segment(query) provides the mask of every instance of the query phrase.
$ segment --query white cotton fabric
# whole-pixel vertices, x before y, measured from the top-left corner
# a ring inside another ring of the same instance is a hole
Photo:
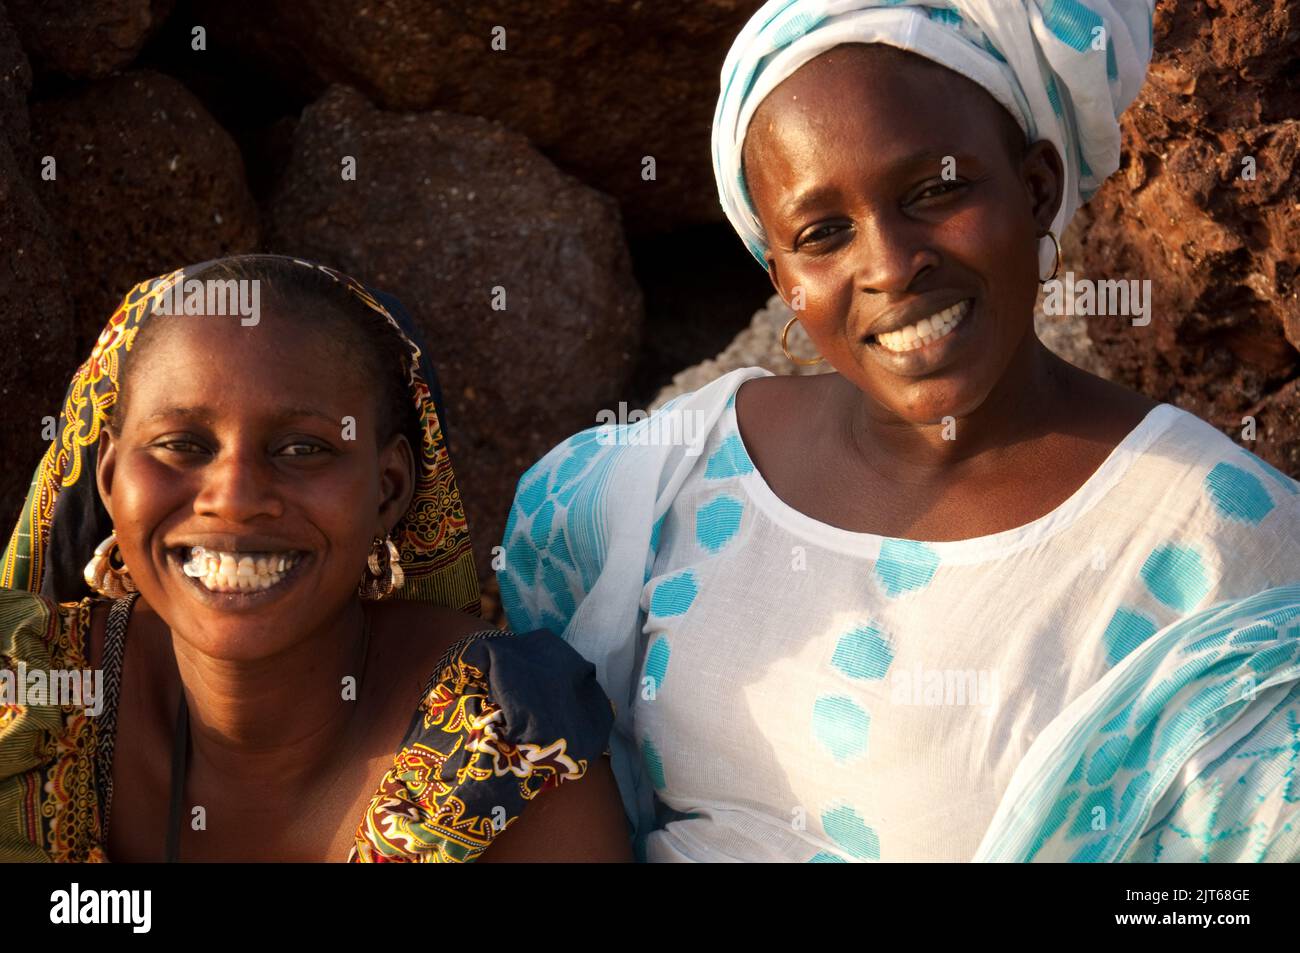
[[[1154,633],[1205,607],[1295,580],[1300,561],[1300,486],[1199,419],[1167,403],[1155,407],[1066,502],[1026,526],[966,541],[918,543],[847,531],[814,520],[782,503],[751,464],[736,423],[734,395],[741,383],[769,372],[747,367],[677,399],[646,423],[584,432],[558,446],[524,475],[506,535],[502,595],[512,629],[551,626],[590,660],[619,712],[612,744],[615,772],[648,861],[971,861],[1021,760],[1047,725]],[[672,413],[696,425],[696,445],[639,443]]]

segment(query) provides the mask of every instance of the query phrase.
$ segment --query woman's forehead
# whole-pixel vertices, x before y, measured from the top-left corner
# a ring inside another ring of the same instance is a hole
[[[348,342],[340,340],[337,322],[314,323],[309,319],[272,308],[264,309],[256,326],[244,326],[237,315],[193,315],[158,317],[166,326],[154,328],[139,366],[129,374],[133,400],[168,391],[224,390],[246,394],[310,394],[323,396],[365,387],[361,377],[365,364],[349,354]]]
[[[948,116],[973,114],[983,117],[989,105],[1001,109],[988,93],[964,76],[923,57],[883,44],[842,44],[810,60],[775,87],[757,108],[747,130],[746,149],[754,138],[793,122],[809,128],[826,127],[839,118],[869,117],[874,124],[888,126],[891,131],[945,127]]]
[[[791,169],[802,168],[841,153],[846,146],[882,159],[923,153],[944,156],[1000,149],[1012,126],[1019,136],[1019,126],[987,91],[963,76],[925,58],[882,44],[845,44],[825,52],[791,74],[763,100],[749,123],[742,151],[742,169],[753,190],[755,174],[769,173],[786,179]]]

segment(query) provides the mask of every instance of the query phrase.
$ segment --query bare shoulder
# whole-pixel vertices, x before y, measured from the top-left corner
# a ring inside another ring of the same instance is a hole
[[[806,431],[807,420],[822,408],[837,374],[799,376],[781,375],[752,378],[742,382],[735,395],[736,415],[742,438],[752,451],[762,454],[766,446],[775,439],[783,445],[791,432],[800,433]]]
[[[447,648],[466,636],[492,626],[483,619],[458,610],[410,600],[390,600],[371,604],[369,610],[372,614],[373,636],[398,649],[414,666],[422,660],[433,666]]]
[[[1077,409],[1085,407],[1091,411],[1083,418],[1093,423],[1097,431],[1095,438],[1101,442],[1113,445],[1118,443],[1143,421],[1149,413],[1162,403],[1142,393],[1074,367],[1077,372],[1074,383],[1073,416],[1078,419]]]

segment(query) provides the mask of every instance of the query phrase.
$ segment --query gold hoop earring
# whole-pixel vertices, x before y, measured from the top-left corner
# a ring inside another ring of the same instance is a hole
[[[96,548],[92,557],[83,571],[83,578],[89,588],[109,598],[118,599],[138,590],[130,576],[128,569],[122,560],[120,550],[114,529]],[[113,565],[114,554],[115,553],[119,564]]]
[[[371,551],[367,560],[367,567],[357,593],[363,600],[378,601],[389,597],[397,589],[404,585],[404,573],[400,564],[400,552],[392,540],[386,537],[375,536],[373,540]]]
[[[1053,231],[1049,230],[1045,236],[1038,237],[1050,237],[1053,242],[1055,250],[1055,264],[1051,275],[1045,279],[1040,279],[1039,283],[1041,285],[1056,278],[1062,263],[1062,253],[1060,244]]]
[[[820,363],[825,360],[824,356],[813,360],[797,358],[788,351],[787,341],[788,335],[795,322],[799,319],[796,314],[786,323],[781,336],[781,348],[788,360],[799,366],[811,366]]]

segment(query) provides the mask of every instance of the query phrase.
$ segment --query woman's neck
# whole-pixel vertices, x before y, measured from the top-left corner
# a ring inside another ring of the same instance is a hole
[[[951,421],[917,424],[881,410],[880,406],[846,380],[841,394],[848,405],[842,437],[848,451],[890,481],[916,485],[949,480],[957,472],[976,474],[995,471],[1005,465],[1009,449],[1050,428],[1076,381],[1078,371],[1046,348],[1031,330],[995,386],[981,404],[970,413],[954,416]]]
[[[300,778],[320,778],[320,768],[345,755],[358,706],[365,651],[365,606],[355,600],[322,628],[276,656],[251,662],[236,662],[208,657],[173,632],[173,649],[182,684],[188,698],[193,763],[233,786],[282,790]],[[352,691],[346,691],[350,675]]]

